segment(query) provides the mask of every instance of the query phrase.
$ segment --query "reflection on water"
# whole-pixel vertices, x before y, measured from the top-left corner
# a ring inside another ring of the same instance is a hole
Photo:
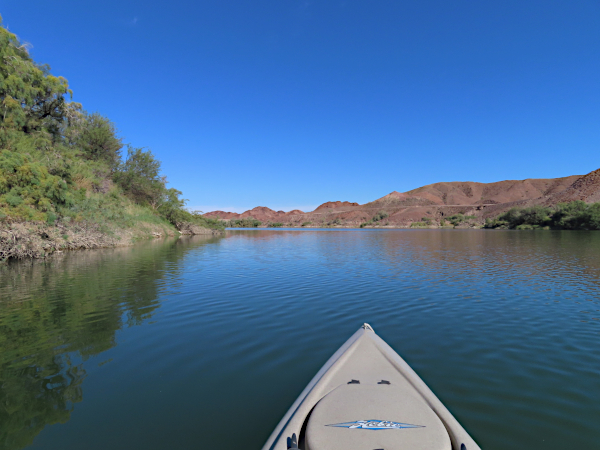
[[[26,447],[45,426],[68,421],[75,404],[82,401],[82,384],[86,376],[84,362],[89,356],[96,355],[116,345],[115,332],[123,327],[142,324],[160,306],[157,300],[157,281],[164,277],[171,266],[173,271],[187,246],[183,239],[166,244],[155,242],[133,247],[70,253],[43,261],[17,262],[0,268],[0,449],[20,449]],[[173,247],[180,247],[181,252],[172,252]],[[195,239],[194,245],[199,243],[203,239]]]
[[[130,248],[71,253],[43,262],[23,262],[0,268],[0,449],[72,449],[260,448],[282,415],[326,359],[364,322],[370,322],[378,333],[412,365],[484,449],[536,449],[597,448],[600,441],[600,388],[600,232],[531,232],[456,230],[281,230],[229,231],[225,238],[194,238],[146,243]]]

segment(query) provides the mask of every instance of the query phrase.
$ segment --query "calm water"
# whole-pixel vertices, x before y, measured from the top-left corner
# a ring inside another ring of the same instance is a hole
[[[148,243],[129,248],[71,253],[45,262],[16,263],[0,268],[0,449],[259,449],[289,406],[324,362],[365,321],[409,362],[484,449],[600,449],[600,232],[529,232],[454,230],[251,230],[229,231],[224,238],[194,238]]]

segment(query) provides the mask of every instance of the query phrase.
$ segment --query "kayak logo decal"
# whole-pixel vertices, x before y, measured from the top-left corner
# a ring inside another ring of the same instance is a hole
[[[421,428],[425,426],[394,422],[390,421],[374,420],[359,420],[359,421],[334,424],[330,424],[325,426],[349,428],[354,429],[382,430],[389,429]]]

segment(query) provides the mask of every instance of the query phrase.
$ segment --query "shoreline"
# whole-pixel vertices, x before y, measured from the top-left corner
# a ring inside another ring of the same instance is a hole
[[[34,222],[17,222],[15,223],[5,223],[0,226],[0,264],[12,260],[35,259],[42,259],[54,254],[74,250],[86,250],[132,246],[139,241],[172,237],[179,237],[185,235],[222,235],[223,231],[206,228],[193,225],[183,224],[179,227],[146,223],[139,224],[133,228],[126,228],[103,229],[99,225],[90,223],[59,223],[52,225]]]

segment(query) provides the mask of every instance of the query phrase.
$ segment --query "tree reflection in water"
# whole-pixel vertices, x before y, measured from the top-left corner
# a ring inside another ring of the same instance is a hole
[[[190,249],[218,239],[195,238],[147,243],[134,247],[71,253],[44,261],[28,261],[12,263],[0,268],[0,449],[17,450],[29,445],[45,426],[68,421],[75,404],[82,401],[82,384],[86,374],[82,364],[86,359],[116,346],[115,332],[125,326],[139,325],[152,316],[159,304],[157,291],[161,278],[176,270],[176,262]]]

